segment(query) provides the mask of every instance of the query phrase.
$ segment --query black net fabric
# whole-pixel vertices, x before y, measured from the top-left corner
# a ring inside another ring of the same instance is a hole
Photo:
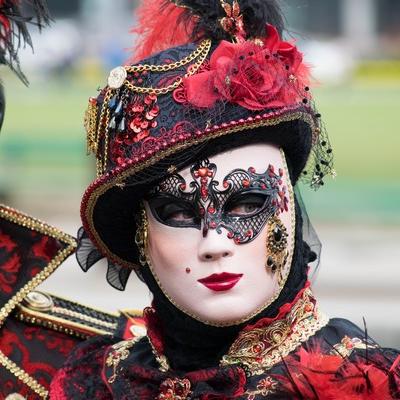
[[[105,258],[94,245],[85,231],[83,227],[81,227],[78,232],[78,246],[76,252],[76,258],[79,265],[85,273],[94,265],[101,260]],[[123,291],[125,287],[131,272],[131,269],[117,265],[109,260],[107,260],[107,272],[106,277],[109,284],[116,289]]]
[[[322,244],[315,229],[310,220],[303,200],[301,194],[300,189],[297,184],[294,188],[296,198],[298,202],[303,224],[302,225],[302,229],[303,239],[305,243],[309,246],[310,250],[310,254],[308,266],[309,266],[309,270],[308,275],[310,280],[313,282],[315,281],[318,275],[321,259]]]
[[[93,244],[82,226],[78,231],[78,246],[76,252],[76,258],[80,266],[85,273],[95,264],[100,260],[104,258],[104,257],[101,253]]]
[[[113,287],[121,291],[125,290],[126,285],[132,270],[126,267],[123,267],[111,262],[108,259],[108,264],[107,275],[106,275],[108,283]]]

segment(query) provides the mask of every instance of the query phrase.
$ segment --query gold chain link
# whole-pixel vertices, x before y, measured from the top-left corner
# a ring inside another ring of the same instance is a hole
[[[156,72],[165,72],[179,68],[191,62],[200,56],[205,51],[208,53],[211,46],[211,39],[207,39],[202,41],[195,51],[178,61],[172,63],[159,65],[141,64],[127,67],[126,70],[128,72],[141,72],[145,71]]]
[[[112,96],[112,90],[108,89],[106,93],[103,101],[97,129],[96,140],[97,144],[96,147],[98,150],[98,144],[100,140],[102,127],[104,124],[104,131],[105,135],[108,139],[109,112],[108,103]],[[105,167],[105,161],[107,158],[107,154],[105,149],[104,159],[96,153],[96,166],[97,176],[101,176],[104,171]],[[108,143],[106,143],[105,148],[108,147]]]
[[[141,72],[166,72],[177,69],[197,60],[185,75],[177,79],[174,83],[162,88],[146,87],[135,86],[126,79],[123,85],[133,92],[141,94],[150,94],[161,95],[166,94],[175,89],[182,83],[183,79],[196,73],[204,62],[211,48],[212,43],[210,39],[206,39],[201,42],[195,51],[178,61],[167,64],[155,65],[143,64],[125,67],[126,71],[130,73]],[[96,134],[89,132],[88,139],[93,143],[92,148],[96,149],[96,168],[98,177],[102,175],[106,169],[108,154],[108,139],[110,115],[110,111],[108,104],[114,92],[112,88],[108,88],[105,95],[101,108]],[[98,154],[99,143],[103,132],[104,147],[102,155]]]
[[[174,83],[162,88],[146,87],[135,86],[128,81],[125,81],[124,85],[134,92],[144,94],[157,94],[155,95],[165,94],[177,88],[182,83],[183,79],[196,73],[204,62],[211,48],[211,40],[206,38],[195,51],[188,56],[174,63],[158,65],[146,65],[148,64],[134,66],[127,68],[127,72],[141,72],[145,71],[156,72],[165,72],[179,68],[199,58],[191,69],[182,77],[177,79]]]

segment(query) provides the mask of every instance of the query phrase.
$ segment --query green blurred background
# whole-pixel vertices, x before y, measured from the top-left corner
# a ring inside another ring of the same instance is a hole
[[[334,150],[337,176],[316,193],[306,188],[302,190],[308,211],[325,247],[323,262],[316,288],[328,313],[341,315],[361,323],[361,316],[366,316],[370,329],[383,343],[400,346],[400,189],[400,2],[396,0],[288,0],[283,4],[292,36],[298,38],[298,44],[314,67],[314,75],[321,82],[315,90],[315,99],[329,133]],[[34,55],[27,49],[21,56],[22,67],[32,83],[28,89],[6,70],[2,71],[7,101],[6,119],[0,138],[0,195],[1,201],[61,227],[74,234],[79,226],[79,202],[84,189],[94,176],[94,159],[86,156],[86,141],[82,121],[88,98],[96,93],[97,87],[104,85],[108,71],[128,58],[128,50],[135,39],[127,33],[133,23],[132,12],[136,2],[125,0],[111,2],[104,0],[61,1],[51,0],[49,4],[56,23],[40,35],[33,31]],[[81,282],[78,267],[70,260],[70,265],[50,279],[46,289],[71,297],[71,287],[75,284],[74,297],[112,310],[119,307],[140,307],[148,303],[147,291],[133,282],[124,297],[103,287],[103,267]]]

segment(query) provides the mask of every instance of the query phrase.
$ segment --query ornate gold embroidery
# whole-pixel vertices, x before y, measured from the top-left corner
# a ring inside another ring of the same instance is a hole
[[[275,392],[278,385],[278,382],[276,381],[272,378],[268,376],[259,381],[257,385],[257,390],[252,390],[246,391],[245,395],[248,395],[247,399],[250,400],[254,400],[256,395],[260,395],[265,396],[269,395]]]
[[[310,289],[305,289],[303,295],[286,316],[284,319],[276,321],[266,327],[258,328],[247,331],[243,331],[232,345],[227,355],[222,358],[221,365],[226,365],[239,364],[244,367],[249,375],[258,375],[262,374],[280,361],[303,342],[313,335],[320,329],[327,324],[328,319],[316,309],[316,302]]]
[[[377,346],[372,344],[367,343],[357,337],[353,338],[347,337],[349,336],[344,336],[340,343],[334,345],[332,351],[331,349],[331,354],[334,355],[338,354],[345,358],[350,356],[354,350],[359,349],[365,350],[369,348],[372,349],[377,348]]]
[[[177,378],[172,379],[168,377],[160,386],[160,393],[157,398],[157,400],[186,400],[191,392],[191,385],[189,380],[185,378],[181,379]]]
[[[128,358],[131,349],[137,341],[141,339],[141,337],[136,337],[129,340],[119,342],[111,346],[111,350],[108,354],[106,361],[106,365],[113,368],[113,373],[108,379],[108,383],[114,383],[116,378],[117,378],[118,372],[117,370],[120,362]]]

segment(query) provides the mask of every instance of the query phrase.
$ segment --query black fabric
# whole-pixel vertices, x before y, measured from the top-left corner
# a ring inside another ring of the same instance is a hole
[[[311,256],[310,248],[302,239],[302,222],[300,210],[296,200],[296,225],[295,248],[291,270],[286,284],[277,300],[266,309],[245,324],[228,327],[213,327],[202,323],[190,317],[178,309],[165,297],[148,268],[140,269],[140,275],[150,289],[154,296],[153,305],[163,326],[163,337],[166,347],[165,354],[170,362],[172,368],[179,371],[188,371],[205,368],[215,365],[228,350],[230,346],[244,325],[252,324],[261,318],[267,317],[272,318],[276,316],[280,306],[293,300],[298,293],[304,286],[307,279],[307,264]]]

